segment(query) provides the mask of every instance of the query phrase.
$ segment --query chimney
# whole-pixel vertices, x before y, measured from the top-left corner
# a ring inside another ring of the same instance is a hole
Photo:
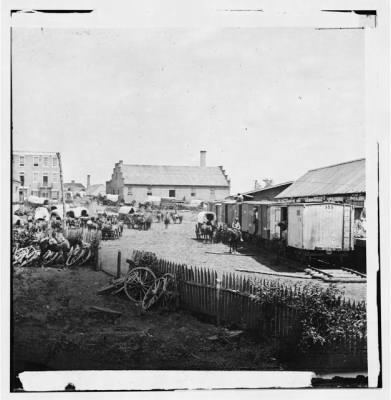
[[[90,174],[88,174],[87,177],[87,188],[91,187],[90,186]]]
[[[201,150],[200,153],[200,167],[206,167],[206,152],[205,150]]]

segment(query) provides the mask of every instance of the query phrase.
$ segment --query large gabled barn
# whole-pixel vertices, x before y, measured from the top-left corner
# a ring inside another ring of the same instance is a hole
[[[230,191],[230,181],[222,166],[212,167],[207,167],[205,161],[205,154],[201,152],[201,161],[200,166],[179,166],[157,165],[144,165],[124,164],[122,160],[115,164],[112,175],[111,180],[106,182],[106,192],[109,194],[117,194],[121,200],[128,204],[134,201],[139,202],[145,202],[151,197],[169,198],[182,201],[199,200],[207,201],[223,199],[229,195]]]

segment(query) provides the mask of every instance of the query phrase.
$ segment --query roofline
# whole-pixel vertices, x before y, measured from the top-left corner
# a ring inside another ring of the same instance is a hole
[[[208,166],[202,167],[198,165],[172,165],[144,164],[118,164],[122,167],[169,167],[176,168],[181,167],[188,168],[203,168],[201,169],[210,168],[215,168],[221,170],[220,166]]]
[[[295,182],[293,181],[289,181],[287,182],[286,182],[270,186],[264,188],[254,189],[250,191],[241,193],[243,195],[249,194],[251,193],[263,191],[275,188],[281,186],[285,185],[292,184]]]
[[[340,197],[345,195],[360,194],[366,194],[366,191],[351,191],[353,192],[333,193],[325,193],[313,194],[309,194],[293,195],[295,196],[290,195],[280,196],[284,193],[283,192],[275,197],[275,198],[286,199],[308,198],[314,197],[329,196],[336,197]]]
[[[58,153],[53,151],[52,152],[42,151],[35,151],[25,150],[27,151],[19,150],[15,150],[11,153],[16,154],[30,154],[35,155],[33,154],[39,155],[43,154],[44,155],[55,155]]]
[[[365,156],[364,158],[357,159],[345,162],[335,164],[327,166],[317,168],[308,170],[307,172],[317,171],[318,170],[334,167],[342,165],[356,162],[360,161],[364,161],[366,160]]]
[[[211,188],[209,187],[218,188],[225,188],[229,189],[229,184],[223,185],[212,185],[208,184],[200,185],[180,184],[182,185],[174,184],[139,184],[141,183],[134,184],[124,181],[124,186],[128,186],[143,187],[147,186],[148,187],[186,187],[197,188],[204,187]]]

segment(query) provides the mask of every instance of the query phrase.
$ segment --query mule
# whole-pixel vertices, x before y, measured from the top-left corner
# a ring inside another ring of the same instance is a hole
[[[213,243],[213,236],[214,230],[212,225],[209,225],[205,223],[203,223],[200,228],[201,237],[204,241],[204,243],[206,243],[210,240],[211,243]]]
[[[230,228],[227,228],[225,234],[226,239],[229,245],[229,251],[230,253],[234,253],[237,252],[238,244],[240,240],[240,233],[238,230]]]

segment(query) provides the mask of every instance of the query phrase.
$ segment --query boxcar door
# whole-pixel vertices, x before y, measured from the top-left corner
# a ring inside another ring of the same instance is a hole
[[[304,248],[303,247],[303,209],[304,209],[302,205],[288,205],[288,222],[289,220],[288,229],[288,246],[300,249]]]
[[[239,218],[239,222],[241,225],[242,227],[242,210],[243,206],[242,204],[238,204],[237,207],[237,217]]]
[[[269,206],[267,205],[262,205],[260,206],[261,212],[261,237],[268,240],[270,235],[270,227],[269,210]]]
[[[242,231],[247,232],[249,231],[249,215],[248,213],[249,209],[249,205],[247,204],[244,204],[240,205],[239,209],[241,209],[240,216],[240,220]]]
[[[281,220],[281,210],[280,206],[271,206],[270,209],[270,238],[273,239],[279,239],[280,237],[280,228],[279,224]]]

